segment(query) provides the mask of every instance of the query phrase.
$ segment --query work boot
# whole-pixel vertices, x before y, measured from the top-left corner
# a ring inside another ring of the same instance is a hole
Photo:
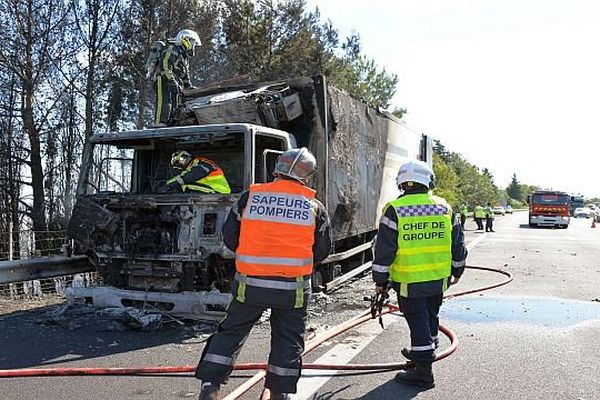
[[[431,363],[425,363],[417,362],[415,367],[404,371],[401,371],[395,376],[395,380],[401,383],[425,388],[432,388],[435,386],[434,381],[434,377],[432,371]]]
[[[199,400],[219,400],[220,385],[218,384],[213,384],[209,382],[207,382],[202,384],[201,391],[200,390]]]
[[[407,348],[403,348],[400,353],[407,359],[413,361],[419,360],[419,357],[415,358],[413,351]],[[431,360],[432,362],[435,358],[435,353],[431,354],[432,359]],[[439,344],[439,342],[436,344],[434,341],[434,345],[436,349],[438,348]],[[421,355],[420,359],[422,362],[423,358]]]

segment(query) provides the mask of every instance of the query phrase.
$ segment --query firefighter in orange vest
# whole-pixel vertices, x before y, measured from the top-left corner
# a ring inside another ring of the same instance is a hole
[[[171,160],[171,164],[174,169],[181,172],[166,182],[165,187],[160,190],[161,192],[192,191],[207,193],[218,193],[227,194],[231,192],[229,185],[221,168],[213,161],[201,156],[193,158],[189,152],[183,150],[173,153]]]
[[[233,299],[229,306],[227,317],[206,344],[195,376],[202,381],[200,400],[218,400],[221,383],[226,383],[237,357],[251,329],[266,309],[271,309],[271,351],[269,356],[265,386],[270,392],[270,399],[289,399],[289,393],[295,393],[301,370],[301,355],[304,349],[304,336],[313,267],[327,257],[332,246],[329,219],[326,209],[315,197],[315,191],[305,185],[317,167],[315,157],[305,148],[287,150],[278,158],[273,174],[276,179],[272,182],[252,185],[232,208],[222,229],[225,245],[236,253],[236,272],[232,289]]]

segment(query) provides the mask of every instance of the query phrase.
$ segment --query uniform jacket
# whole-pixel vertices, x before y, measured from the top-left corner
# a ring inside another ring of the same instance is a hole
[[[187,53],[184,48],[173,43],[169,43],[162,52],[160,59],[160,66],[161,76],[165,79],[175,82],[179,86],[181,86],[186,89],[192,87],[189,75],[189,59]]]
[[[182,186],[192,184],[197,184],[198,181],[206,177],[212,173],[220,170],[216,163],[202,157],[196,157],[185,170],[175,177],[168,180],[166,184],[169,189],[178,189]]]
[[[331,250],[332,242],[329,218],[326,210],[322,204],[317,200],[313,199],[315,214],[314,242],[312,247],[313,259],[313,263],[317,265],[328,256]],[[246,288],[244,301],[252,304],[270,307],[293,307],[294,303],[293,293],[291,297],[289,291],[276,289],[255,287],[248,285]],[[222,228],[222,232],[225,245],[232,251],[236,251],[239,245],[241,222],[241,217],[248,202],[249,196],[249,192],[244,192],[236,204],[234,204]],[[307,304],[310,293],[310,275],[303,278],[306,282],[304,293],[304,304]],[[235,280],[232,289],[234,297],[238,291],[239,282]],[[290,280],[289,279],[278,277],[273,277],[269,279],[285,282]]]
[[[384,211],[379,227],[375,250],[375,258],[372,264],[382,266],[390,266],[396,257],[398,246],[398,231],[397,227],[398,221],[397,215],[392,207],[387,207]],[[454,218],[451,235],[452,239],[451,251],[452,255],[452,262],[451,275],[457,278],[461,276],[464,271],[465,262],[468,252],[464,240],[464,234],[459,220]],[[408,284],[408,297],[426,297],[438,295],[443,292],[443,288],[449,286],[449,281],[450,277],[433,281],[413,283]],[[373,279],[377,286],[382,286],[387,284],[389,279],[389,273],[373,271]]]

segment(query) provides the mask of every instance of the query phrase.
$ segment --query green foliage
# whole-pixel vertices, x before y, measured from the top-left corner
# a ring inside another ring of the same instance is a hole
[[[359,55],[357,58],[342,61],[342,68],[331,71],[330,78],[333,84],[338,87],[347,91],[351,94],[370,104],[375,107],[387,108],[390,104],[390,101],[395,92],[398,78],[395,74],[388,74],[384,69],[379,72],[374,61]]]
[[[484,168],[482,172],[474,165],[466,161],[460,154],[448,151],[440,141],[434,141],[434,170],[436,162],[443,165],[447,165],[453,172],[457,180],[450,180],[451,184],[454,188],[447,186],[445,182],[442,188],[447,191],[452,191],[454,201],[453,206],[459,205],[465,203],[472,210],[474,206],[487,204],[487,202],[498,204],[503,201],[503,196],[493,182],[493,177],[489,171]],[[442,173],[446,176],[450,175],[442,169]]]
[[[396,108],[391,112],[393,113],[391,114],[400,119],[402,119],[405,114],[407,113],[407,109],[405,108]]]
[[[434,190],[434,194],[444,198],[451,205],[454,210],[457,210],[460,204],[459,200],[458,181],[459,181],[458,177],[452,168],[447,164],[444,161],[438,154],[434,153],[433,158],[433,162],[434,174],[436,178],[436,187]]]
[[[522,186],[517,179],[516,174],[513,174],[511,182],[506,189],[507,194],[510,198],[520,202],[523,202],[523,195]]]

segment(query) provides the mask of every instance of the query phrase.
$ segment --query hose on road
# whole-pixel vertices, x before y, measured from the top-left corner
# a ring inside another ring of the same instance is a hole
[[[71,368],[17,369],[0,370],[0,378],[5,378],[55,376],[87,376],[110,375],[139,375],[150,376],[154,374],[171,374],[188,373],[196,371],[196,366],[164,366],[160,367],[120,368],[100,368],[96,367],[80,368]],[[383,371],[406,369],[412,365],[411,361],[404,362],[365,364],[325,364],[303,363],[302,369],[346,371]],[[303,355],[307,354],[323,343],[347,331],[372,319],[370,308],[356,316],[322,333],[307,341]],[[242,371],[247,370],[260,370],[257,373],[229,394],[222,400],[235,400],[249,390],[266,376],[267,363],[243,363],[234,365],[234,370]],[[474,289],[450,293],[443,297],[447,299],[483,291],[505,285],[512,281],[512,276],[509,272],[485,266],[468,266],[465,268],[498,273],[504,275],[505,279],[497,283]],[[450,346],[437,354],[435,362],[447,357],[455,351],[458,345],[457,337],[451,330],[441,324],[439,329],[450,341]],[[389,305],[381,314],[387,314],[399,311],[398,306]]]

